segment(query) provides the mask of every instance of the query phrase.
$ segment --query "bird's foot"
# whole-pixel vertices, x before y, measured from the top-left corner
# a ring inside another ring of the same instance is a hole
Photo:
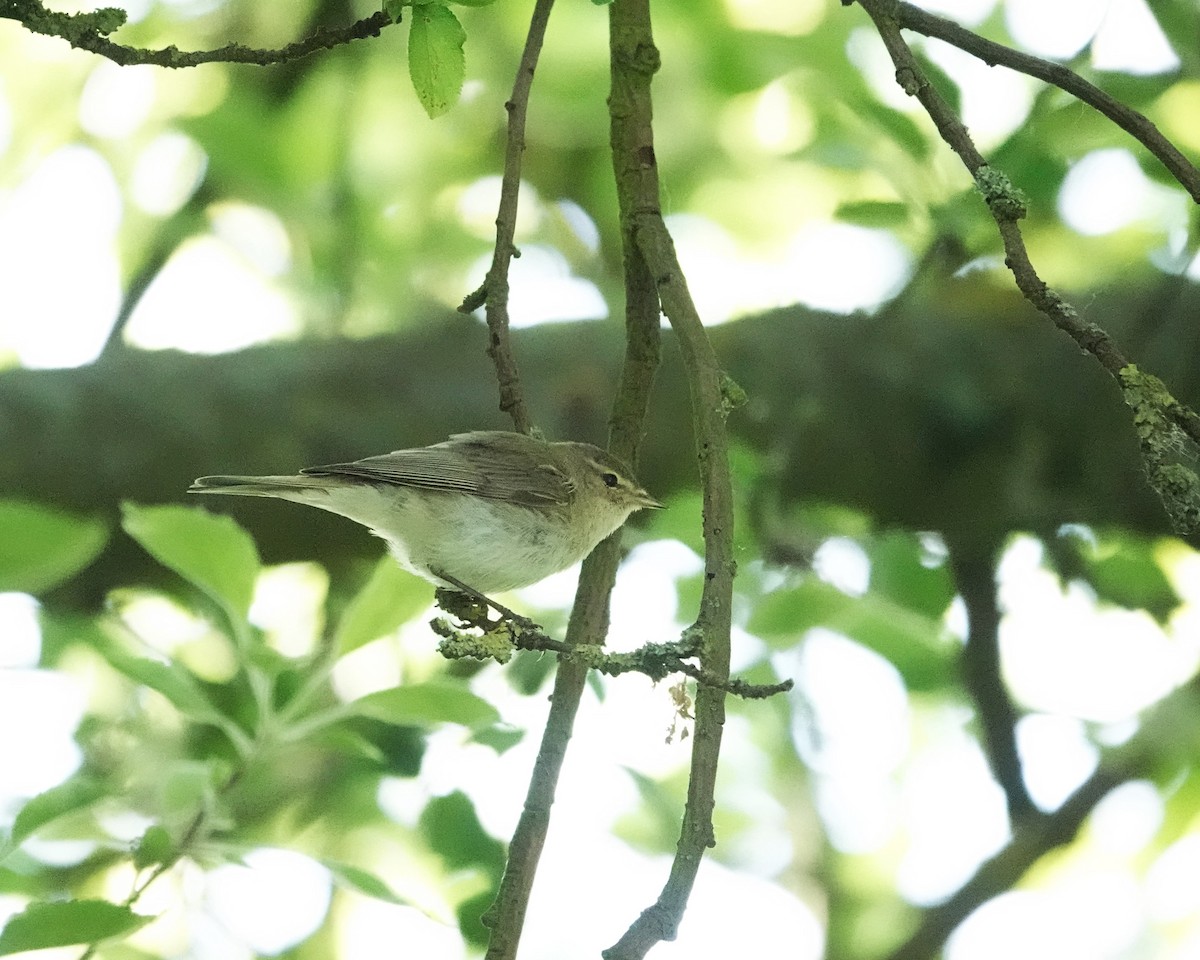
[[[506,621],[523,630],[541,632],[540,625],[500,604],[455,578],[439,571],[432,571],[442,580],[452,585],[453,589],[440,587],[436,590],[435,597],[439,606],[468,624],[486,630],[494,628],[496,623],[486,615],[489,607],[501,615],[501,622]]]

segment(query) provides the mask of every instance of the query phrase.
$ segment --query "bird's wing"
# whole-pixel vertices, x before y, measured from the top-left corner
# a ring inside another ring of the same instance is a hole
[[[447,443],[429,447],[401,450],[346,463],[307,468],[300,472],[307,475],[330,475],[355,477],[374,482],[434,490],[463,492],[481,497],[528,505],[562,504],[569,501],[574,486],[563,472],[549,462],[535,464],[531,469],[529,457],[506,457],[503,450],[481,448],[476,434],[465,434]]]

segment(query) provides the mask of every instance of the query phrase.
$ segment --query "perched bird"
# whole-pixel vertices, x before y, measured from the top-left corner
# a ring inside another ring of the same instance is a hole
[[[641,488],[627,467],[603,449],[581,442],[549,442],[513,432],[476,430],[428,447],[402,450],[351,462],[304,469],[295,476],[209,476],[196,479],[188,493],[273,497],[298,502],[344,516],[363,525],[387,542],[390,552],[403,567],[435,583],[482,594],[528,586],[579,561],[638,509],[663,506]]]

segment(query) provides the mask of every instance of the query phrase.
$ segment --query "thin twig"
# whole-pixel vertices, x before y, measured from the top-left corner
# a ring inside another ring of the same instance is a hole
[[[18,20],[31,32],[62,38],[73,47],[103,56],[121,65],[149,64],[169,68],[185,68],[212,62],[225,62],[267,65],[293,61],[354,40],[377,36],[386,27],[392,25],[393,19],[383,11],[344,27],[318,30],[306,38],[279,49],[256,49],[232,43],[214,50],[182,51],[173,46],[159,49],[142,49],[113,42],[104,35],[124,24],[124,11],[110,7],[92,13],[71,15],[49,11],[37,0],[1,0],[0,17]]]
[[[534,878],[547,835],[555,793],[585,685],[588,667],[578,659],[560,659],[555,679],[550,708],[521,813],[509,847],[505,869],[496,899],[481,921],[491,929],[485,960],[515,960]],[[619,534],[602,542],[584,562],[567,632],[567,646],[602,645],[608,626],[608,598],[614,585],[619,556]]]
[[[438,647],[439,653],[450,659],[470,658],[508,663],[514,650],[557,653],[562,659],[577,661],[592,670],[614,677],[629,673],[638,673],[657,683],[674,674],[682,674],[703,685],[715,685],[734,695],[747,699],[763,699],[792,690],[794,682],[790,679],[770,684],[757,684],[738,678],[717,679],[694,661],[700,653],[695,642],[687,634],[682,640],[666,643],[650,643],[632,651],[621,653],[608,653],[593,643],[576,646],[549,636],[525,618],[490,620],[484,607],[468,611],[461,605],[452,611],[461,624],[457,627],[444,619],[434,619],[429,626],[443,638]],[[478,629],[482,634],[463,633],[462,626]],[[445,605],[439,595],[439,604]]]
[[[202,804],[185,829],[179,841],[173,847],[169,855],[156,864],[145,877],[135,881],[132,890],[122,903],[125,908],[133,907],[150,886],[192,852],[212,820],[212,811],[210,806]],[[231,772],[225,781],[213,794],[212,803],[230,793],[246,774],[249,764],[244,763]],[[92,960],[100,946],[100,942],[94,942],[88,945],[77,960]]]
[[[154,239],[142,262],[128,282],[118,312],[101,353],[101,357],[111,357],[124,349],[124,334],[130,320],[149,288],[184,242],[202,227],[205,217],[205,210],[214,197],[207,182],[202,182],[182,207],[171,216],[156,233]]]
[[[511,843],[506,868],[497,899],[483,920],[492,928],[485,960],[514,960],[534,877],[547,832],[554,795],[589,669],[579,658],[560,659],[555,678],[550,710],[519,822]],[[610,102],[613,158],[622,213],[626,326],[626,355],[610,424],[610,451],[635,468],[644,425],[660,351],[659,306],[654,282],[635,246],[625,201],[628,179],[622,172],[629,155],[622,145],[621,132],[627,116],[616,106],[618,68],[614,60],[614,92]],[[619,555],[617,538],[611,536],[584,561],[566,637],[568,647],[601,646],[608,630],[608,600],[614,584]],[[648,129],[649,112],[643,117]]]
[[[898,2],[895,6],[895,16],[899,26],[946,42],[975,56],[991,66],[999,64],[1041,80],[1067,92],[1096,109],[1136,139],[1161,162],[1196,202],[1200,204],[1200,171],[1145,116],[1108,94],[1063,65],[1034,56],[986,39],[948,19],[934,15],[907,2]]]
[[[509,337],[509,271],[511,260],[520,254],[514,244],[528,103],[533,79],[554,0],[537,0],[518,67],[511,96],[505,105],[509,116],[505,157],[496,224],[497,230],[492,263],[482,285],[465,299],[459,309],[468,314],[483,304],[489,331],[488,354],[495,365],[500,395],[500,409],[511,416],[518,431],[528,434],[534,426],[522,394],[518,367]]]

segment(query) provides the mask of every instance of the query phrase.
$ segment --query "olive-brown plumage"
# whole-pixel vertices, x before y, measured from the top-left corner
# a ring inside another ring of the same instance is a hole
[[[260,496],[291,500],[341,515],[364,525],[387,542],[390,551],[403,567],[434,582],[457,586],[447,576],[483,594],[528,586],[579,561],[638,509],[662,507],[640,487],[627,467],[599,447],[577,442],[548,442],[512,432],[479,431],[456,435],[434,446],[403,450],[346,463],[308,468],[293,476],[212,476],[197,478],[188,493]]]

